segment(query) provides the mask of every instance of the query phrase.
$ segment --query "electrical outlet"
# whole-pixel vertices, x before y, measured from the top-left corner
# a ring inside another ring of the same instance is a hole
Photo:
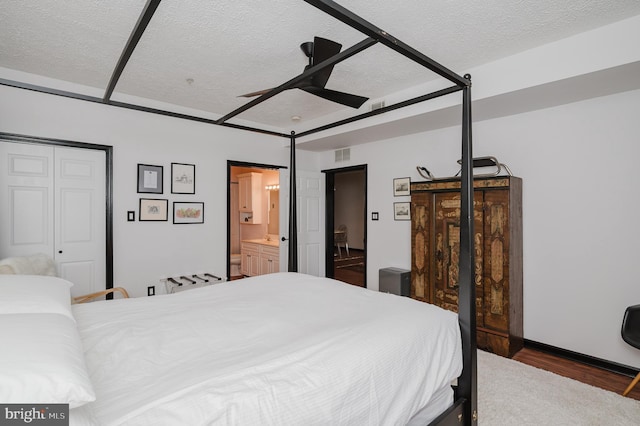
[[[148,292],[147,290],[148,296],[154,296],[155,294],[155,286],[148,286]]]

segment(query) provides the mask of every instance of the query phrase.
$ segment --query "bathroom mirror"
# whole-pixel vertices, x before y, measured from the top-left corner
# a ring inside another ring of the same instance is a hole
[[[268,224],[267,233],[270,235],[279,235],[279,189],[269,189],[268,192]]]

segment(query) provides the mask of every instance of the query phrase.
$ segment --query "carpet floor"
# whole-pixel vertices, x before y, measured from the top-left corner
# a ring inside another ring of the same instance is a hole
[[[640,401],[632,399],[533,367],[519,362],[482,351],[478,351],[478,423],[485,426],[522,426],[529,425],[562,426],[566,425],[593,426],[623,426],[640,424]]]

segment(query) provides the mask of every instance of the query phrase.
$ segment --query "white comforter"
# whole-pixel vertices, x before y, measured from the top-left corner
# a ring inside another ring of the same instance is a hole
[[[84,347],[87,365],[97,397],[96,401],[72,411],[72,424],[92,420],[101,425],[131,424],[136,425],[403,425],[428,402],[434,393],[460,374],[462,366],[459,328],[456,314],[408,298],[375,292],[327,279],[292,273],[279,273],[219,284],[170,295],[99,302],[73,306]]]

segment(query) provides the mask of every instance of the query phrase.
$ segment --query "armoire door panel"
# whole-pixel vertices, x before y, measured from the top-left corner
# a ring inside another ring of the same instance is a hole
[[[484,289],[485,313],[485,327],[507,333],[508,329],[509,295],[509,200],[509,190],[504,190],[485,191],[485,217],[484,228],[486,260],[484,273],[485,285]]]
[[[432,278],[430,276],[434,263],[434,259],[430,249],[431,231],[433,227],[432,222],[432,193],[417,193],[412,195],[411,210],[412,225],[411,230],[412,248],[411,277],[412,275],[410,295],[414,298],[426,302],[430,302],[433,298]]]
[[[435,264],[433,280],[435,291],[434,303],[446,309],[458,312],[459,265],[460,233],[460,195],[456,192],[443,192],[434,194],[435,220],[435,232],[432,251],[435,259]],[[476,248],[474,272],[475,270],[476,296],[477,301],[476,320],[479,327],[484,325],[484,303],[482,279],[483,263],[482,253]],[[474,192],[474,237],[476,244],[482,247],[483,205],[483,192]]]

